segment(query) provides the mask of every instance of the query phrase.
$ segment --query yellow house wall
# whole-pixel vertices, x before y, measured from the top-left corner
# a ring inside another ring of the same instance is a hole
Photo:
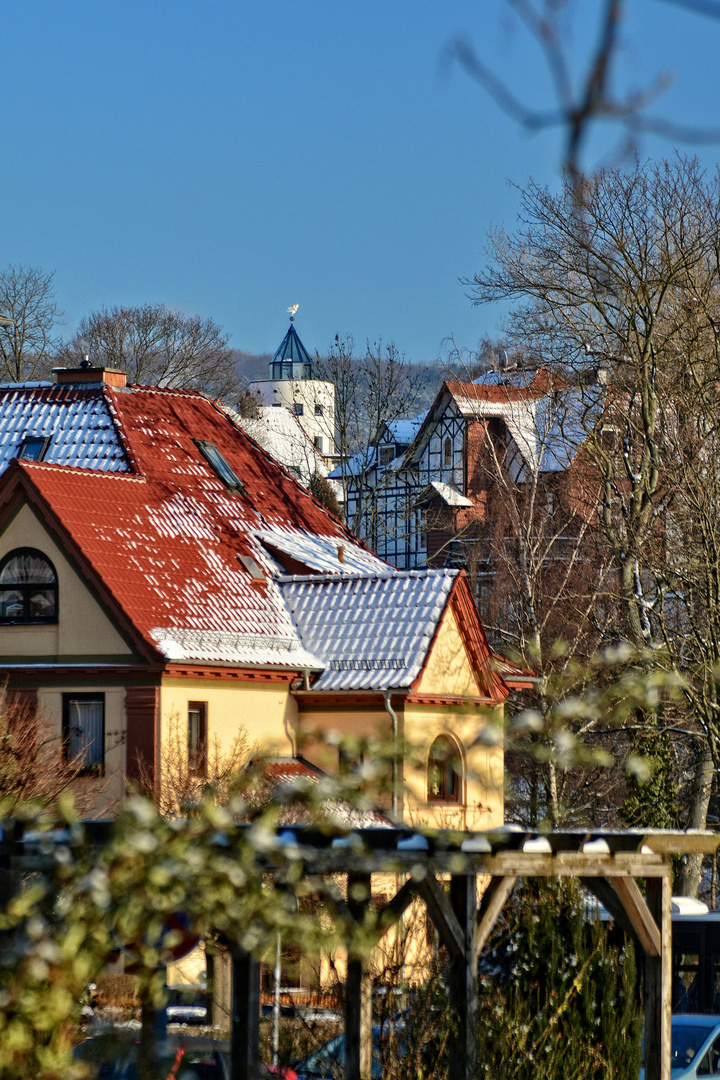
[[[480,695],[480,689],[474,674],[453,612],[448,607],[443,616],[418,686],[417,693],[450,696],[474,697]]]
[[[0,559],[17,547],[32,547],[38,549],[52,561],[58,576],[58,623],[54,625],[22,626],[0,626],[0,653],[4,658],[21,657],[83,658],[92,663],[92,657],[133,658],[132,649],[113,624],[109,616],[79,575],[63,551],[29,505],[24,503],[0,536]]]
[[[215,685],[206,680],[169,678],[162,679],[160,697],[161,743],[167,743],[172,721],[175,717],[183,726],[186,722],[189,702],[201,701],[207,703],[208,740],[211,748],[216,741],[221,748],[228,751],[239,734],[246,739],[248,752],[292,755],[295,751],[296,704],[287,686],[280,683],[260,686],[236,681],[221,682]]]

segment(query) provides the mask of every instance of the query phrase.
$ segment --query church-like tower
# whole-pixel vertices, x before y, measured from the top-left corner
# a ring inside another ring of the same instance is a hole
[[[337,442],[335,426],[335,388],[333,383],[313,378],[313,362],[294,326],[294,318],[291,314],[289,329],[269,365],[269,379],[252,383],[250,387],[259,394],[262,405],[284,407],[293,412],[305,432],[312,440],[317,450],[331,463],[337,459]]]

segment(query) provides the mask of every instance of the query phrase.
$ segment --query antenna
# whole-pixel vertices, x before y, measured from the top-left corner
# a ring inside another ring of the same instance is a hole
[[[290,306],[287,310],[290,315],[290,323],[294,322],[294,317],[296,313],[299,308],[299,304],[295,304]]]

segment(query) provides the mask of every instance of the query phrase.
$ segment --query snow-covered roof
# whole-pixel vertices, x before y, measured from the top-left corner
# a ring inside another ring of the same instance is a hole
[[[311,576],[279,578],[278,583],[286,605],[303,645],[323,663],[324,671],[313,684],[313,690],[374,690],[409,688],[420,672],[459,571],[443,569],[404,572],[360,577]]]
[[[16,457],[25,437],[49,439],[42,459],[48,463],[83,468],[120,472],[127,471],[129,467],[110,397],[100,388],[80,390],[74,387],[42,383],[12,385],[0,388],[0,473],[5,470],[12,459]]]
[[[370,551],[355,544],[348,544],[336,536],[325,536],[279,526],[271,528],[253,530],[253,536],[267,548],[279,550],[304,567],[319,572],[373,574],[381,573],[392,574],[394,570]]]
[[[605,403],[605,390],[600,387],[568,387],[563,385],[549,393],[547,387],[537,386],[537,378],[529,389],[521,389],[483,384],[449,384],[448,387],[462,415],[466,417],[498,417],[502,418],[526,465],[533,472],[557,472],[567,470],[599,418]]]
[[[296,471],[303,483],[307,485],[315,472],[326,477],[328,471],[324,459],[302,427],[296,417],[289,409],[272,406],[258,406],[258,417],[243,417],[233,410],[228,410],[234,421],[279,463],[291,471]]]
[[[474,505],[471,500],[446,483],[439,481],[431,481],[430,485],[440,496],[447,505],[457,507],[471,507]]]
[[[423,423],[427,414],[427,410],[412,419],[397,419],[389,421],[384,425],[388,432],[395,442],[401,445],[408,446],[412,442]]]

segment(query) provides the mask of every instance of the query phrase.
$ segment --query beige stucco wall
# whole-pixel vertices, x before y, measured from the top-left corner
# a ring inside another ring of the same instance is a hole
[[[207,702],[208,740],[211,748],[215,740],[227,751],[239,734],[246,740],[248,752],[292,755],[295,751],[296,704],[286,685],[280,683],[265,685],[227,681],[214,684],[208,680],[197,679],[163,678],[161,685],[160,702],[161,742],[165,743],[169,737],[173,716],[184,726],[187,721],[188,703],[198,701]]]
[[[407,705],[405,712],[405,729],[407,740],[414,748],[414,754],[405,763],[405,816],[408,821],[449,828],[481,830],[502,825],[504,813],[503,782],[503,748],[481,744],[473,745],[480,730],[493,720],[499,724],[501,711],[483,710],[473,706],[440,708],[420,705]],[[464,764],[463,805],[427,801],[427,768],[431,744],[441,734],[449,735],[460,749]]]
[[[38,714],[41,723],[48,725],[48,731],[59,741],[62,737],[62,694],[83,693],[105,694],[105,768],[103,777],[90,776],[78,778],[73,785],[76,800],[81,801],[83,817],[104,817],[117,812],[119,801],[124,792],[125,756],[125,687],[110,687],[102,683],[76,683],[68,682],[57,688],[40,687],[38,693]]]
[[[0,655],[6,659],[25,657],[82,658],[91,663],[93,658],[108,657],[130,659],[134,653],[48,530],[29,505],[24,503],[0,535],[0,559],[17,547],[35,547],[52,561],[58,576],[58,624],[48,626],[0,626]]]

